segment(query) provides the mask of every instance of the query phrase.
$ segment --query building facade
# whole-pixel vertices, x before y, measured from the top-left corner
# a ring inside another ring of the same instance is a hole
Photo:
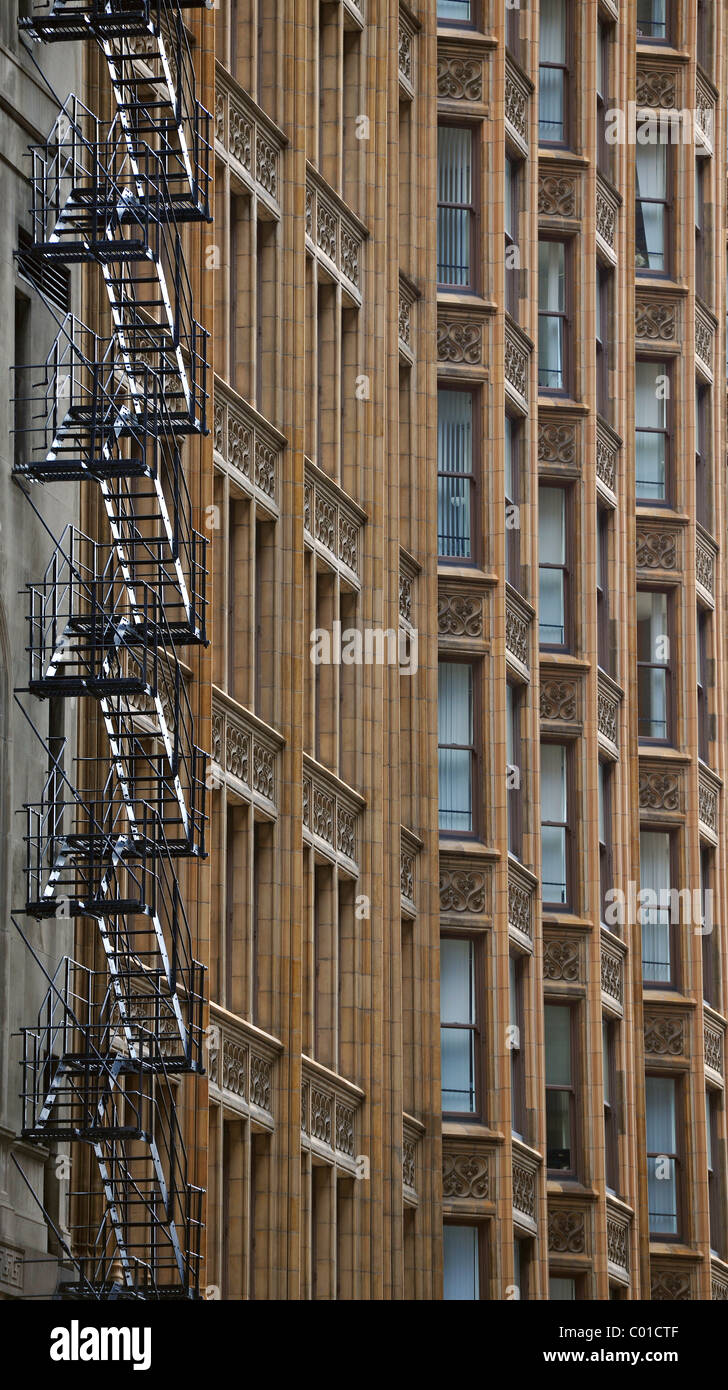
[[[174,453],[176,485],[155,494],[196,540],[206,617],[166,623],[177,705],[147,677],[123,695],[137,763],[157,767],[188,706],[205,769],[187,787],[202,831],[173,856],[195,969],[172,980],[165,962],[179,931],[161,923],[155,1011],[129,946],[123,968],[139,992],[110,1032],[91,1036],[103,1097],[91,1119],[52,1126],[47,1076],[80,1064],[38,1025],[39,1121],[30,1127],[14,1097],[18,1046],[3,1035],[4,1155],[16,1141],[29,1188],[8,1159],[0,1209],[6,1297],[39,1291],[24,1279],[33,1251],[49,1252],[76,1294],[119,1286],[226,1299],[699,1300],[728,1298],[725,1071],[728,959],[725,813],[726,259],[726,22],[721,7],[697,0],[421,0],[222,0],[210,9],[171,0],[125,0],[111,22],[94,0],[35,2],[24,13],[77,19],[65,36],[83,103],[105,122],[124,111],[130,166],[95,181],[103,139],[85,172],[105,213],[129,186],[180,253],[158,252],[172,308],[183,299],[210,338],[189,340],[190,314],[171,321],[172,347],[154,337],[159,305],[141,305],[137,364],[109,267],[128,255],[127,214],[94,238],[83,224],[69,287],[89,328],[120,345],[122,392],[185,379],[205,357],[207,376],[175,414],[144,410],[144,447],[161,432]],[[187,1154],[177,1226],[147,1203],[143,1252],[129,1254],[126,1225],[110,1218],[104,1256],[87,1248],[91,1214],[104,1210],[98,1148],[119,1143],[129,1172],[149,1134],[169,1135],[171,1111]],[[65,951],[95,973],[87,1003],[98,1000],[116,955],[81,893],[71,918],[29,913],[24,933],[52,976]],[[3,694],[3,787],[40,780],[59,735],[56,695],[43,685],[47,750],[28,768],[9,687]],[[111,740],[106,667],[62,702],[88,760]],[[69,518],[102,545],[112,519],[98,463],[62,491]],[[38,524],[25,501],[29,541],[4,552],[3,586],[14,685],[22,685],[24,637],[9,595],[22,584]],[[40,1000],[21,941],[6,936],[7,990],[28,1025]],[[173,537],[170,564],[149,597],[171,611],[194,585]],[[27,898],[21,837],[4,819],[9,910]],[[44,142],[56,117],[45,110],[7,131],[15,166],[22,141]],[[10,218],[35,239],[36,266],[60,260],[16,207],[26,199],[19,176]],[[148,777],[129,798],[114,744],[111,770],[125,814],[152,799]],[[149,537],[143,472],[129,487],[141,536]],[[10,434],[2,485],[15,506]],[[26,105],[39,102],[22,49]],[[134,94],[120,95],[120,48]],[[145,859],[137,838],[122,873]],[[49,42],[32,49],[40,63],[56,58]],[[144,183],[140,148],[156,151]],[[2,60],[18,49],[8,23]]]

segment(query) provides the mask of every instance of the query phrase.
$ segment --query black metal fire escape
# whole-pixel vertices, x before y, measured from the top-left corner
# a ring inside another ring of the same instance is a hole
[[[112,332],[105,340],[70,314],[62,321],[46,362],[15,374],[21,429],[15,472],[32,505],[34,485],[76,480],[99,491],[107,536],[93,540],[71,526],[58,538],[42,579],[29,586],[29,679],[24,698],[71,699],[96,705],[101,736],[93,751],[73,756],[65,739],[44,735],[49,772],[38,803],[27,805],[25,914],[88,919],[96,940],[95,969],[65,957],[52,978],[37,1023],[23,1029],[23,1135],[28,1142],[71,1142],[71,1274],[61,1291],[75,1298],[198,1296],[202,1192],[190,1183],[176,1102],[179,1073],[202,1071],[203,968],[196,960],[177,875],[177,860],[205,854],[205,760],[196,742],[179,649],[206,641],[205,541],[191,526],[191,504],[183,463],[184,436],[207,432],[206,334],[195,320],[183,248],[183,224],[209,220],[210,117],[196,99],[192,58],[181,9],[204,6],[201,0],[41,0],[19,24],[34,41],[96,41],[106,61],[116,109],[111,122],[101,122],[75,97],[68,98],[45,144],[32,150],[32,254],[38,263],[96,263],[106,288]]]

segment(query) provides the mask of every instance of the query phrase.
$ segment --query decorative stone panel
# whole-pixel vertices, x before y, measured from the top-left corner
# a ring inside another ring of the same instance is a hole
[[[635,335],[636,339],[652,344],[674,343],[680,340],[682,330],[681,323],[681,301],[675,297],[670,297],[660,294],[655,295],[644,292],[636,296],[635,311]]]
[[[717,556],[713,541],[698,531],[696,538],[696,551],[695,556],[696,582],[702,590],[705,597],[709,600],[714,600],[715,594],[715,572]]]
[[[482,1201],[491,1199],[490,1155],[481,1150],[448,1152],[446,1148],[443,1153],[443,1197],[445,1201],[461,1199]]]
[[[215,452],[237,486],[273,511],[277,511],[283,452],[286,444],[285,438],[276,431],[246,403],[236,396],[220,379],[216,379],[215,390],[213,443]]]
[[[636,535],[636,564],[638,569],[673,573],[682,569],[682,532],[680,528],[638,523]]]
[[[301,1124],[301,1146],[331,1164],[355,1174],[357,1170],[356,1160],[359,1152],[358,1133],[358,1116],[365,1093],[350,1082],[330,1071],[308,1057],[303,1057],[302,1062]]]
[[[466,917],[490,917],[492,912],[492,872],[490,864],[485,864],[480,860],[471,861],[461,859],[454,861],[441,854],[439,876],[440,913],[459,918]]]
[[[651,1301],[689,1301],[693,1299],[693,1276],[691,1270],[670,1265],[655,1264],[653,1260],[651,1264]]]
[[[551,1253],[564,1256],[587,1253],[588,1244],[588,1217],[585,1209],[576,1207],[572,1204],[552,1206],[550,1202],[548,1212],[548,1248]]]
[[[725,1270],[721,1270],[713,1265],[711,1276],[711,1299],[714,1301],[728,1301],[728,1275]]]
[[[533,924],[535,893],[533,882],[513,864],[509,861],[508,872],[508,927],[531,944],[533,940]]]
[[[580,183],[576,175],[559,171],[539,172],[538,197],[538,217],[553,217],[561,219],[573,219],[579,217]]]
[[[228,1016],[218,1012],[212,1003],[210,1014],[208,1069],[211,1095],[228,1108],[253,1117],[268,1129],[274,1128],[273,1091],[276,1061],[283,1049],[278,1040],[242,1020],[231,1021]]]
[[[406,361],[414,362],[414,346],[413,313],[415,304],[419,296],[416,285],[400,272],[399,281],[398,332],[400,354]]]
[[[703,826],[710,832],[712,837],[717,837],[718,831],[718,802],[720,785],[716,778],[705,768],[700,767],[699,772],[698,795],[698,817]]]
[[[482,103],[484,99],[484,87],[485,75],[483,58],[475,52],[463,51],[462,47],[438,43],[437,72],[437,94],[440,99],[468,103]]]
[[[438,595],[438,635],[445,637],[483,639],[483,596],[477,593],[441,590]]]
[[[366,802],[359,795],[314,760],[305,755],[303,782],[303,838],[306,843],[312,844],[330,859],[342,861],[349,869],[358,873],[358,850],[359,818]]]
[[[702,145],[712,154],[715,141],[716,119],[716,95],[712,86],[701,72],[697,72],[695,102],[697,134],[699,131]]]
[[[652,765],[641,765],[639,773],[639,810],[654,814],[682,815],[685,809],[684,798],[685,781],[683,772]]]
[[[629,1276],[630,1264],[630,1239],[631,1217],[613,1204],[607,1199],[607,1248],[608,1262],[614,1271],[623,1277]]]
[[[718,1076],[724,1078],[724,1032],[722,1026],[706,1018],[704,1022],[704,1065]]]
[[[416,881],[418,856],[421,848],[421,842],[409,831],[405,827],[401,827],[400,834],[400,879],[402,911],[409,916],[414,916],[417,910]]]
[[[219,153],[226,157],[240,180],[278,215],[281,159],[286,138],[274,123],[249,101],[243,90],[231,80],[218,64],[216,71],[215,137]]]
[[[404,94],[411,100],[414,96],[416,82],[415,65],[416,35],[415,27],[410,17],[400,8],[399,19],[398,50],[398,66],[400,87]]]
[[[662,1057],[684,1057],[688,1051],[688,1022],[685,1015],[680,1014],[646,1011],[644,1018],[644,1046],[646,1055]]]
[[[716,326],[715,319],[700,305],[696,303],[695,318],[695,348],[696,356],[706,373],[712,378],[713,373]]]
[[[568,984],[582,984],[584,980],[584,962],[582,945],[577,937],[562,935],[550,935],[545,938],[543,958],[543,977],[545,981]]]
[[[305,467],[304,492],[304,537],[314,550],[318,551],[330,566],[340,572],[357,589],[361,587],[360,571],[362,537],[366,516],[349,497],[307,459]]]
[[[596,231],[597,241],[602,251],[612,263],[616,265],[616,242],[617,222],[621,200],[618,195],[601,177],[597,175],[596,192]]]
[[[576,471],[580,465],[578,446],[580,442],[580,427],[572,418],[540,410],[538,425],[538,463],[542,465]]]
[[[505,328],[505,353],[504,370],[506,383],[520,403],[525,407],[528,401],[531,346],[527,338],[509,320]]]
[[[415,1207],[418,1202],[418,1157],[419,1145],[424,1129],[420,1122],[407,1115],[403,1115],[402,1165],[403,1197],[406,1204]]]
[[[529,104],[533,86],[507,56],[506,61],[505,86],[505,120],[509,136],[525,156],[529,154]]]
[[[483,362],[483,322],[448,309],[446,316],[438,317],[437,332],[437,356],[439,362],[468,366],[481,366]]]
[[[3,1243],[0,1246],[0,1283],[10,1294],[15,1295],[23,1291],[24,1283],[24,1251]]]
[[[670,111],[681,105],[678,99],[679,77],[677,70],[660,65],[645,64],[637,69],[636,78],[636,101],[638,108],[651,108]]]
[[[309,169],[307,177],[305,222],[307,243],[312,253],[324,262],[330,274],[332,270],[345,286],[356,303],[360,303],[363,283],[363,249],[368,233],[366,228],[315,172]]]
[[[578,678],[555,676],[542,672],[540,688],[540,717],[543,722],[574,725],[580,722],[582,716],[581,703],[582,682]]]
[[[227,703],[221,695],[214,692],[212,714],[212,752],[213,774],[221,782],[230,779],[235,785],[235,790],[270,813],[277,811],[277,793],[279,774],[279,752],[284,740],[251,714]]]
[[[600,671],[598,675],[597,716],[597,726],[600,739],[616,757],[618,753],[619,741],[619,711],[621,696],[616,686]]]
[[[529,677],[529,658],[532,611],[513,591],[509,590],[506,596],[506,649],[509,654],[518,664],[527,678]]]
[[[617,1008],[622,1012],[624,999],[624,957],[618,949],[602,939],[600,959],[600,977],[602,1000],[611,1009]]]
[[[621,442],[618,435],[602,420],[598,418],[597,425],[596,448],[596,472],[598,481],[616,498],[618,483],[618,461]]]
[[[537,1224],[537,1183],[538,1161],[529,1154],[525,1153],[514,1143],[512,1162],[512,1203],[515,1220],[535,1231]]]

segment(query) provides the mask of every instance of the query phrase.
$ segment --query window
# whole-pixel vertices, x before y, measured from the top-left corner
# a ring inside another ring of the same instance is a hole
[[[473,560],[473,521],[475,512],[474,427],[473,393],[466,390],[439,389],[438,394],[438,555],[449,560]]]
[[[651,39],[665,42],[669,39],[668,26],[668,10],[669,0],[637,0],[637,39]]]
[[[507,414],[505,420],[505,516],[506,538],[506,579],[515,589],[520,590],[521,582],[521,572],[520,557],[521,552],[520,505],[521,492],[520,483],[520,457],[521,423]]]
[[[712,0],[698,0],[697,11],[697,58],[702,67],[708,72],[712,70],[711,55],[711,35],[710,12]]]
[[[664,361],[636,361],[636,377],[635,415],[636,427],[636,500],[663,501],[667,500],[668,438],[668,403],[670,396],[670,384],[669,365]]]
[[[568,822],[568,757],[566,745],[557,743],[541,743],[541,791],[542,891],[544,905],[565,906],[569,901],[570,833]]]
[[[599,414],[608,421],[611,417],[611,409],[608,386],[608,348],[609,304],[611,276],[605,268],[597,266],[596,323],[596,374],[597,408]]]
[[[667,272],[668,148],[664,143],[636,146],[636,268],[662,274]]]
[[[473,221],[474,217],[472,156],[473,136],[471,129],[457,126],[440,126],[438,138],[438,284],[449,287],[472,287]]]
[[[674,1078],[648,1075],[645,1080],[646,1124],[646,1146],[647,1150],[649,1229],[651,1237],[658,1238],[676,1237],[679,1231],[678,1212],[678,1184],[679,1162],[677,1148],[677,1082]]]
[[[443,1300],[448,1301],[473,1301],[483,1299],[486,1284],[483,1267],[484,1260],[483,1251],[485,1236],[478,1225],[470,1225],[445,1223],[443,1230]]]
[[[606,139],[606,112],[609,105],[609,83],[611,28],[600,19],[597,25],[597,163],[599,171],[610,178],[612,170],[611,148]]]
[[[567,82],[568,74],[567,51],[567,0],[541,0],[539,44],[539,142],[551,144],[565,144],[567,137]]]
[[[695,284],[696,292],[702,299],[706,299],[707,276],[706,271],[707,251],[705,233],[705,182],[706,162],[705,158],[696,158],[695,163]]]
[[[539,390],[565,392],[567,377],[566,353],[567,349],[566,274],[566,246],[564,242],[540,239],[539,244],[538,373]]]
[[[609,615],[609,549],[611,512],[606,508],[598,508],[597,551],[597,637],[599,666],[611,675]]]
[[[616,1023],[603,1017],[602,1024],[604,1116],[605,1148],[605,1168],[606,1186],[615,1193],[619,1190],[617,1117],[616,1100]]]
[[[696,381],[696,519],[708,532],[712,526],[711,483],[708,445],[710,412],[710,388]]]
[[[508,851],[517,858],[521,859],[522,845],[521,731],[521,689],[508,681],[506,688],[507,784],[508,818]]]
[[[706,1088],[705,1099],[706,1123],[706,1139],[711,1250],[722,1258],[725,1243],[724,1228],[722,1220],[722,1189],[720,1157],[721,1150],[718,1124],[720,1100],[720,1094]]]
[[[566,489],[542,484],[539,488],[539,639],[541,647],[567,647],[567,603],[568,575],[566,542],[567,502]]]
[[[613,768],[611,763],[600,760],[598,764],[598,818],[600,885],[600,903],[601,921],[605,923],[608,904],[607,894],[613,886],[612,881],[612,786]]]
[[[525,1055],[523,1033],[523,984],[524,962],[520,956],[509,955],[509,1012],[511,1067],[511,1113],[512,1131],[518,1138],[523,1138],[525,1134],[526,1106],[525,1085]]]
[[[513,1243],[514,1267],[514,1284],[517,1291],[515,1298],[526,1301],[530,1296],[532,1250],[533,1246],[532,1240],[516,1236]]]
[[[521,62],[521,50],[520,29],[521,7],[511,4],[506,6],[506,47],[516,61]]]
[[[671,906],[671,840],[669,832],[643,830],[640,834],[640,890],[643,895],[640,899],[640,915],[642,934],[642,962],[643,984],[647,986],[672,985],[675,972],[673,930]]]
[[[505,167],[504,216],[505,238],[505,306],[508,313],[514,318],[518,315],[519,266],[518,241],[518,223],[519,163],[506,154]]]
[[[473,7],[471,0],[437,0],[437,20],[446,23],[471,23],[473,18],[471,11]]]
[[[442,1112],[452,1114],[475,1114],[477,1110],[478,1064],[479,1035],[476,996],[476,944],[472,939],[443,936],[440,943],[441,1070]]]
[[[569,1301],[577,1299],[576,1278],[567,1276],[550,1276],[549,1281],[549,1300],[556,1301]]]
[[[698,752],[700,759],[707,763],[709,758],[708,674],[709,613],[698,606],[696,618],[697,651],[696,655],[697,677]]]
[[[640,738],[667,742],[671,731],[671,664],[670,659],[671,643],[669,629],[669,598],[665,592],[638,589],[637,596],[638,715],[638,734]]]
[[[547,1167],[552,1172],[575,1173],[574,1133],[575,1129],[575,1092],[573,1078],[573,1045],[572,1036],[573,1018],[571,1005],[546,1004],[545,1010],[546,1123],[547,1129]]]
[[[438,758],[439,782],[439,824],[441,830],[469,834],[474,832],[473,793],[475,763],[474,728],[474,673],[472,664],[441,661],[439,668],[438,701],[439,753]]]
[[[702,930],[701,936],[703,991],[704,1002],[710,1006],[718,1008],[720,1003],[720,994],[717,983],[720,977],[716,955],[718,948],[717,934],[713,931],[713,866],[714,852],[708,846],[700,845],[700,883]]]

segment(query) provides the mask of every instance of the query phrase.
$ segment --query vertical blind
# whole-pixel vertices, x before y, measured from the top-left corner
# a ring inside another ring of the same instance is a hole
[[[445,285],[466,286],[470,284],[470,273],[472,178],[472,134],[470,130],[458,127],[440,126],[438,137],[438,282]]]
[[[567,792],[566,779],[566,749],[561,744],[541,744],[541,759],[542,821],[556,824],[542,824],[542,884],[544,901],[564,904],[567,900],[566,849]]]
[[[540,11],[539,56],[539,139],[548,142],[562,142],[564,137],[565,85],[566,43],[566,0],[541,0]]]
[[[448,1225],[443,1226],[443,1272],[444,1276],[443,1297],[445,1301],[479,1300],[480,1296],[479,1285],[478,1252],[478,1230],[476,1226]]]
[[[676,1105],[676,1084],[673,1078],[646,1076],[645,1081],[646,1123],[646,1147],[648,1155],[648,1202],[650,1231],[659,1234],[673,1234],[677,1225],[677,1176],[674,1156],[677,1146]]]
[[[541,240],[539,244],[539,316],[538,369],[539,385],[547,389],[561,390],[564,386],[565,259],[565,247],[563,242]]]
[[[463,391],[439,390],[438,395],[438,552],[441,557],[468,559],[472,557],[471,512],[473,476],[473,453],[472,430],[473,400],[471,392]]]
[[[636,150],[636,263],[638,267],[661,271],[665,269],[665,205],[667,185],[667,145],[658,143],[653,145],[637,145]]]
[[[455,938],[441,938],[440,965],[442,1109],[447,1112],[472,1113],[475,1109],[475,1063],[474,1044],[475,998],[474,949],[472,941]]]
[[[650,983],[669,983],[671,979],[671,952],[669,899],[660,895],[669,893],[671,873],[669,832],[642,831],[640,837],[640,890],[651,890],[656,896],[649,900],[657,905],[651,907],[642,899],[641,914],[643,980]]]
[[[473,674],[471,665],[447,662],[441,662],[439,669],[438,693],[439,791],[439,824],[441,829],[468,832],[472,830],[472,773],[471,769],[473,734]]]

